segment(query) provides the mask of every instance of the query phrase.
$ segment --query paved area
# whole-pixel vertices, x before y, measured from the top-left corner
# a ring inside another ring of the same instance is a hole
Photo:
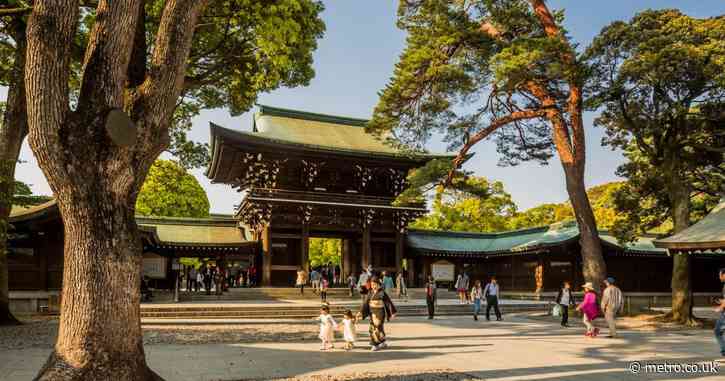
[[[172,309],[190,307],[279,307],[320,306],[320,300],[314,299],[279,299],[266,301],[262,300],[248,301],[218,300],[220,301],[191,301],[174,303],[165,301],[161,302],[150,302],[141,304],[141,309],[150,308],[168,308]],[[499,305],[524,305],[539,304],[543,306],[550,305],[549,301],[532,300],[500,299]],[[393,298],[394,305],[412,305],[425,307],[427,302],[423,299],[410,299],[404,300]],[[357,298],[353,300],[330,300],[329,304],[333,306],[354,306],[359,307],[360,302]],[[460,305],[461,303],[456,299],[439,299],[436,305]]]
[[[553,321],[530,319],[524,315],[508,315],[503,322],[474,321],[465,317],[447,317],[430,321],[419,317],[402,318],[387,325],[391,348],[378,352],[371,352],[364,347],[367,327],[364,322],[358,326],[360,337],[359,347],[350,353],[340,349],[320,353],[318,341],[307,338],[282,342],[247,342],[204,344],[152,344],[145,347],[150,366],[168,380],[227,380],[293,378],[303,380],[434,380],[589,380],[596,381],[670,379],[725,380],[725,368],[719,374],[691,373],[646,373],[645,364],[702,364],[715,359],[716,347],[709,330],[683,330],[668,332],[655,332],[623,330],[617,339],[585,339],[578,324],[569,329],[561,328]],[[31,380],[48,355],[49,347],[0,350],[0,381]],[[627,370],[633,361],[639,361],[642,366],[640,373],[633,374]]]

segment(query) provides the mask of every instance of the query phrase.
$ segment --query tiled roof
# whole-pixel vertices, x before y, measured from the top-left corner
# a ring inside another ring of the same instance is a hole
[[[656,246],[672,250],[693,251],[714,252],[725,253],[725,198],[705,217],[698,222],[676,234],[667,238],[655,241]]]
[[[407,236],[407,243],[409,247],[422,251],[460,254],[491,255],[515,252],[528,252],[579,240],[579,233],[578,226],[573,222],[566,222],[543,227],[514,231],[495,233],[478,233],[434,231],[411,229]],[[665,254],[665,250],[657,248],[652,244],[654,237],[640,237],[634,242],[622,245],[612,236],[605,231],[600,231],[600,237],[604,243],[621,248],[626,252],[637,253]]]

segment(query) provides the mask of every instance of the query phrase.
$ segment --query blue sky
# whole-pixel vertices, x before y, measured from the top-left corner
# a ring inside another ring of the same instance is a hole
[[[336,0],[324,1],[326,9],[322,16],[328,28],[316,51],[314,67],[317,75],[306,88],[283,89],[260,95],[258,103],[287,108],[354,117],[369,118],[377,99],[377,93],[387,83],[399,54],[404,50],[404,34],[394,26],[397,1],[371,0]],[[629,0],[587,1],[577,0],[553,0],[548,2],[551,8],[565,10],[565,25],[575,40],[582,46],[586,46],[601,28],[613,21],[630,19],[637,11],[649,8],[679,8],[692,17],[707,17],[725,14],[725,0]],[[493,143],[484,142],[474,149],[476,156],[466,164],[466,168],[490,179],[502,181],[521,210],[546,202],[561,202],[567,199],[562,170],[557,158],[552,159],[548,167],[530,163],[512,167],[497,167],[498,157]],[[587,128],[587,158],[586,179],[587,187],[616,180],[615,169],[623,160],[621,154],[600,146],[602,131],[592,126],[593,114],[587,114],[585,120]],[[210,121],[230,128],[251,130],[251,112],[232,118],[226,110],[206,110],[195,120],[191,136],[196,141],[208,141]],[[231,213],[240,200],[240,194],[223,184],[210,184],[200,169],[193,172],[208,193],[213,213]],[[50,194],[50,190],[26,143],[21,154],[22,163],[18,166],[17,179],[32,184],[35,193]],[[439,142],[431,142],[429,149],[441,152],[445,147]],[[5,98],[4,89],[0,89],[0,97]]]

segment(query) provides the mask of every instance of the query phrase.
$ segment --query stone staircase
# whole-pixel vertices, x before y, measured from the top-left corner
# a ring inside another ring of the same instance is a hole
[[[306,288],[304,294],[300,294],[299,289],[294,288],[261,287],[259,288],[232,288],[220,295],[208,295],[204,292],[191,292],[181,291],[179,300],[183,302],[205,302],[212,303],[216,301],[268,301],[291,300],[320,300],[319,294],[313,293],[311,288]],[[328,301],[358,301],[361,297],[356,291],[352,297],[349,296],[349,290],[346,288],[329,288],[327,294]],[[408,289],[408,295],[410,299],[422,299],[426,296],[424,289]],[[437,295],[439,299],[453,299],[457,298],[455,292],[444,290],[439,290]]]

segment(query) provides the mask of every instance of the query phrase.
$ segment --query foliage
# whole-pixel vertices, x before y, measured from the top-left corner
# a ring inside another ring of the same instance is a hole
[[[456,188],[444,191],[443,187],[438,187],[433,204],[433,209],[431,213],[415,221],[410,227],[416,228],[440,230],[484,232],[490,232],[507,230],[509,220],[516,212],[516,207],[510,195],[505,191],[502,182],[490,182],[486,179],[481,177],[469,177],[459,182],[466,185],[459,184]]]
[[[28,206],[41,204],[50,201],[53,197],[42,195],[34,195],[29,185],[25,183],[15,180],[15,189],[14,194],[12,200],[12,205],[23,206]]]
[[[194,176],[188,173],[177,163],[167,160],[157,160],[152,166],[139,194],[136,205],[137,214],[145,216],[192,217],[208,217],[210,205],[205,192]]]
[[[331,263],[339,265],[341,260],[342,247],[341,249],[342,240],[338,239],[320,238],[309,238],[309,258],[311,266],[314,267],[325,265],[331,262]]]
[[[725,167],[723,160],[725,141],[725,56],[725,19],[718,17],[703,19],[692,18],[675,9],[641,11],[628,22],[614,22],[603,29],[586,52],[591,68],[589,108],[603,110],[594,123],[606,129],[605,144],[624,150],[629,161],[618,168],[617,173],[629,180],[615,195],[617,210],[623,217],[615,232],[623,240],[631,239],[635,234],[665,225],[671,227],[676,186],[684,187],[685,201],[692,213],[682,226],[701,218],[716,201],[725,185]]]

